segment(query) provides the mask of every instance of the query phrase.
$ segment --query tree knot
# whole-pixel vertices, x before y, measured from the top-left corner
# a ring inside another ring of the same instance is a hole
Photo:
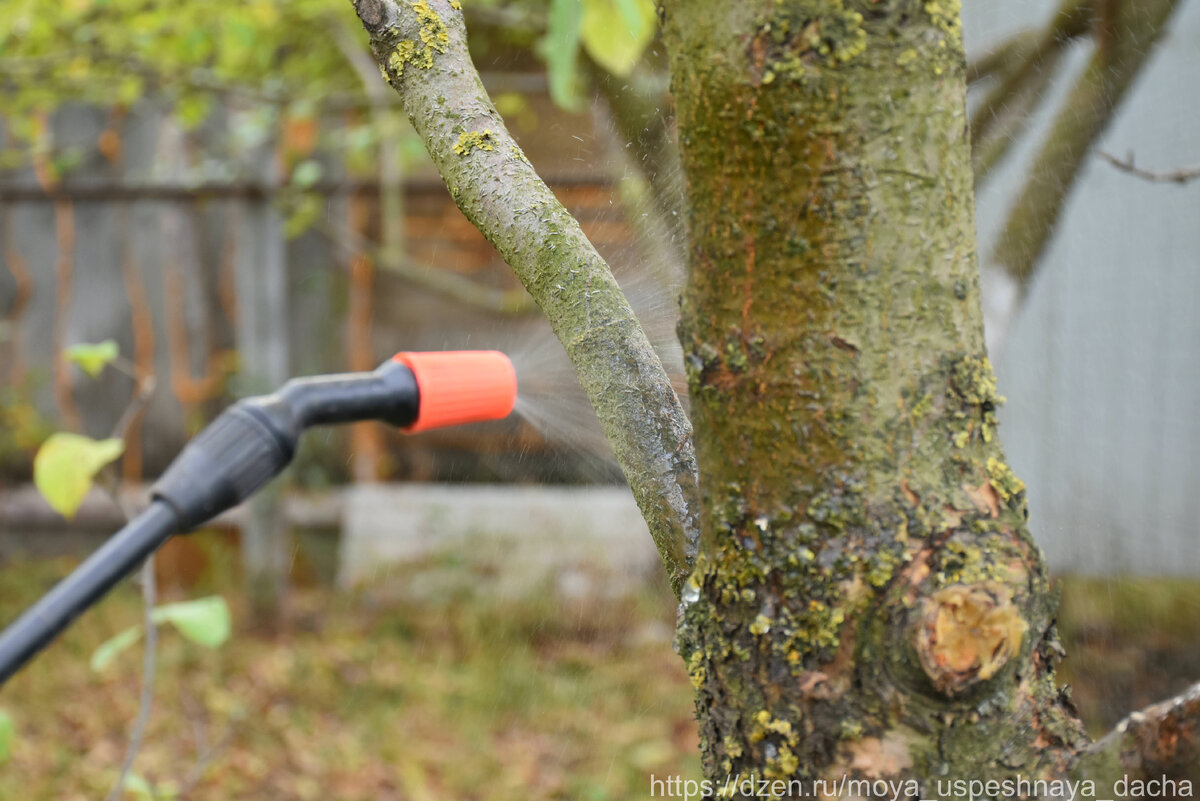
[[[1002,585],[990,581],[966,585],[958,584],[944,588],[926,600],[916,627],[914,644],[923,669],[936,688],[947,696],[954,696],[980,682],[995,676],[1020,649],[1027,625],[1012,600],[1010,591]]]

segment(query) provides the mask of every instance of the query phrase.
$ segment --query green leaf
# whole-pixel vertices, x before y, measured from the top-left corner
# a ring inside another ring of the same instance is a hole
[[[547,33],[541,44],[542,53],[547,63],[548,80],[551,97],[557,105],[571,111],[581,111],[584,106],[582,83],[577,64],[581,27],[583,19],[583,7],[580,0],[552,0],[547,23]]]
[[[297,198],[292,202],[289,214],[284,224],[284,234],[287,239],[293,239],[308,230],[316,221],[320,219],[325,210],[325,202],[322,196],[314,194],[307,194]]]
[[[134,75],[126,75],[121,78],[117,84],[116,97],[123,105],[131,106],[144,95],[145,88],[144,83],[141,77]]]
[[[119,654],[139,641],[143,633],[143,627],[139,625],[126,629],[102,643],[93,653],[90,662],[91,669],[97,672],[101,671],[116,658]]]
[[[10,715],[4,709],[0,709],[0,764],[4,764],[11,758],[12,750],[16,740],[16,732],[14,723]]]
[[[323,166],[318,162],[312,159],[303,161],[296,165],[292,172],[291,183],[300,188],[306,189],[311,187],[322,177],[323,171]]]
[[[125,788],[137,801],[171,801],[179,796],[179,789],[176,783],[171,781],[152,783],[144,777],[135,772],[131,772],[126,776]]]
[[[221,596],[211,596],[194,600],[162,605],[152,610],[151,617],[158,624],[171,623],[188,640],[214,649],[228,640],[231,632],[231,615],[227,604]],[[94,671],[101,671],[121,653],[139,641],[143,635],[143,625],[136,625],[124,630],[100,645],[92,655],[90,665]]]
[[[152,616],[157,623],[171,622],[187,639],[210,648],[218,647],[228,640],[231,632],[231,615],[226,601],[220,596],[211,596],[203,598],[164,605],[154,609]]]
[[[113,438],[99,441],[68,432],[59,432],[50,436],[39,449],[34,460],[34,483],[51,507],[68,519],[73,517],[92,485],[96,473],[123,453],[125,445],[123,439]]]
[[[181,126],[188,131],[195,129],[208,117],[212,107],[212,100],[208,95],[190,94],[180,98],[175,107],[175,114]]]
[[[504,117],[509,118],[514,117],[527,109],[529,104],[524,95],[517,92],[505,92],[494,97],[494,102],[497,109]]]
[[[131,793],[134,797],[143,801],[155,801],[156,797],[154,789],[146,779],[139,774],[131,771],[126,777],[125,782],[125,790]]]
[[[582,0],[583,8],[581,39],[583,46],[590,57],[614,75],[627,78],[654,36],[656,20],[654,5],[650,0]]]
[[[119,346],[112,338],[98,343],[83,343],[70,346],[63,351],[64,358],[77,365],[93,378],[98,377],[105,367],[116,359],[119,355]]]

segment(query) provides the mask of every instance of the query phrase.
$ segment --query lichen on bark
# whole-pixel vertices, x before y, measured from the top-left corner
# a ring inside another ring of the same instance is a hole
[[[539,177],[512,137],[487,94],[469,56],[461,10],[456,2],[441,0],[356,0],[355,7],[370,37],[372,50],[390,84],[399,92],[404,108],[459,208],[499,251],[545,314],[571,360],[642,511],[676,592],[690,571],[697,547],[699,507],[691,426],[659,360],[608,267],[571,216]]]

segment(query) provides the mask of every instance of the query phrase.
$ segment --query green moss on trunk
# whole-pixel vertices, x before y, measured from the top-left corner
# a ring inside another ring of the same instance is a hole
[[[1082,738],[1053,684],[1052,602],[1041,558],[1026,529],[1023,487],[1007,467],[995,433],[996,386],[984,350],[978,295],[972,187],[958,3],[953,0],[798,0],[770,3],[667,3],[666,28],[690,211],[691,262],[680,331],[688,366],[705,516],[700,560],[685,592],[678,642],[696,687],[706,771],[712,778],[738,773],[767,777],[911,777],[1057,774]]]
[[[698,493],[690,424],[658,358],[610,270],[571,215],[544,184],[507,129],[470,61],[462,15],[456,0],[355,0],[356,11],[371,37],[372,51],[388,82],[400,93],[408,116],[460,210],[496,247],[546,316],[572,362],[646,520],[676,593],[690,571],[698,541]]]

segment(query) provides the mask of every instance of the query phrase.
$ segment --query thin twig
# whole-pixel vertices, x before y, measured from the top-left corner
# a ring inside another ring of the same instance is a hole
[[[144,609],[144,620],[145,632],[142,686],[138,712],[118,778],[108,796],[106,801],[118,801],[123,793],[125,784],[132,770],[133,763],[141,747],[149,720],[152,705],[156,663],[157,627],[153,614],[156,603],[156,585],[153,553],[144,563],[140,572]]]
[[[116,430],[122,433],[113,435],[123,438],[130,427],[148,403],[156,386],[156,378],[152,375],[147,375],[137,380],[137,389],[133,398],[127,406],[118,422]]]
[[[1099,155],[1119,170],[1131,174],[1148,181],[1155,182],[1185,184],[1200,177],[1200,165],[1164,171],[1156,171],[1138,167],[1135,165],[1133,152],[1130,152],[1126,159],[1122,160],[1104,151],[1097,151]]]
[[[368,253],[372,260],[383,272],[393,274],[412,283],[461,303],[497,314],[519,316],[535,312],[537,308],[532,298],[523,288],[503,289],[487,287],[469,278],[415,262],[403,255],[379,250],[368,240],[345,226],[326,219],[314,222],[314,229],[326,236],[334,246],[345,252],[341,255],[346,258],[361,252]]]
[[[967,62],[967,82],[973,84],[997,75],[1002,76],[1010,74],[1026,61],[1030,53],[1038,43],[1039,35],[1037,31],[1028,29],[1020,31],[999,43],[990,47],[987,52]]]
[[[177,792],[176,801],[183,801],[190,792],[195,789],[203,778],[212,762],[227,748],[235,733],[235,725],[231,722],[218,740],[200,753]]]
[[[107,797],[107,801],[119,801],[136,757],[141,747],[151,712],[156,668],[157,626],[153,616],[157,593],[153,552],[144,562],[140,572],[144,610],[145,635],[142,685],[137,715],[117,780]],[[120,357],[113,365],[117,369],[135,378],[135,391],[113,429],[112,437],[124,439],[130,427],[152,396],[156,383],[154,375],[149,373],[137,377],[138,368]],[[128,523],[135,511],[119,494],[121,479],[118,475],[107,489]]]

